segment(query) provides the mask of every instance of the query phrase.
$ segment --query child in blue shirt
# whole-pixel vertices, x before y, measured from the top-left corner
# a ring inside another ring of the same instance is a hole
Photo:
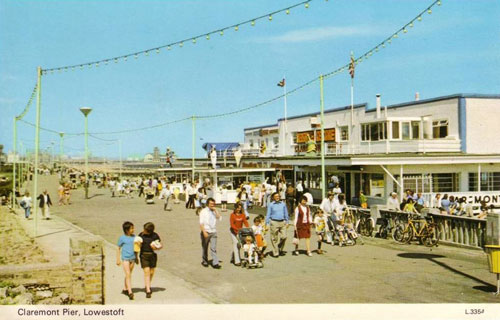
[[[134,249],[134,226],[131,222],[127,221],[123,223],[122,227],[124,234],[118,240],[117,263],[118,267],[122,263],[125,274],[125,289],[121,292],[128,296],[130,300],[134,300],[134,296],[131,287],[131,274],[134,267],[134,264],[137,258]]]

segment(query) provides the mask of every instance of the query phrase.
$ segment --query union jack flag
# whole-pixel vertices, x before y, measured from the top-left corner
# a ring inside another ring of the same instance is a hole
[[[355,72],[355,61],[353,56],[351,55],[350,59],[349,70],[349,71],[351,78],[354,78]]]

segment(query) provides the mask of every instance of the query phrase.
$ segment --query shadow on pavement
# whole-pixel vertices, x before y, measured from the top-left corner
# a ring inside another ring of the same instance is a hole
[[[93,195],[88,197],[88,199],[91,199],[95,197],[103,196],[105,194],[95,194]]]
[[[36,238],[40,238],[51,235],[64,232],[69,231],[71,231],[71,229],[65,229],[61,230],[53,232],[40,235],[36,236]]]
[[[445,256],[433,254],[419,253],[402,253],[397,255],[402,258],[421,259],[429,259],[429,260],[437,258],[442,258]]]
[[[162,287],[152,287],[151,290],[152,293],[157,292],[167,291],[166,290],[166,289]],[[132,292],[134,293],[138,293],[142,292],[145,293],[145,288],[132,288]]]
[[[487,282],[458,270],[440,261],[435,260],[433,259],[442,258],[445,256],[440,255],[420,253],[402,253],[397,255],[402,258],[421,259],[426,259],[454,273],[470,279],[484,285],[482,286],[474,286],[473,289],[479,290],[485,292],[496,292],[496,287]]]

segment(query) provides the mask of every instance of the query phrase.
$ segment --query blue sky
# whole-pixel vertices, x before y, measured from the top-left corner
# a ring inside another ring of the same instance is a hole
[[[253,26],[241,26],[238,31],[226,30],[223,36],[213,34],[208,41],[201,37],[196,44],[187,42],[182,46],[110,64],[42,77],[42,102],[41,125],[46,128],[71,133],[84,132],[84,120],[78,108],[85,106],[94,108],[89,117],[89,132],[108,132],[144,127],[191,116],[228,112],[254,105],[280,95],[283,91],[275,85],[285,74],[289,90],[323,74],[334,70],[348,62],[350,50],[359,55],[370,49],[412,19],[434,1],[362,0],[313,0],[307,10],[302,6],[274,16],[272,21],[260,20]],[[299,1],[28,1],[0,0],[0,143],[11,151],[13,118],[22,112],[36,82],[36,67],[49,68],[95,61],[156,47],[244,21],[293,5]],[[382,105],[412,101],[417,90],[422,99],[457,93],[500,94],[500,2],[485,0],[443,0],[441,5],[393,42],[356,68],[355,103],[367,102],[374,107],[376,93],[382,94]],[[196,122],[196,156],[203,156],[201,143],[243,141],[243,128],[273,123],[283,115],[283,101],[279,100],[251,111],[232,116]],[[191,157],[191,121],[186,121],[164,127],[125,134],[97,135],[105,139],[123,139],[123,155],[150,153],[156,145],[163,152],[168,145],[182,157]],[[346,72],[325,81],[325,108],[346,106],[350,103],[350,78]],[[317,82],[288,97],[288,115],[294,115],[319,111],[319,83]],[[89,138],[92,154],[110,157],[118,157],[118,144]],[[65,151],[72,156],[82,156],[84,144],[83,136],[66,136]],[[28,150],[34,146],[34,128],[18,122],[18,138]],[[53,133],[41,131],[41,148],[46,149],[53,141],[58,151],[59,137]],[[34,104],[24,119],[30,122],[36,121]]]

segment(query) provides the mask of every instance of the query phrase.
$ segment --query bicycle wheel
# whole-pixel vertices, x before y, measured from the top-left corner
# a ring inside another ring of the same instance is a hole
[[[434,226],[429,226],[425,236],[423,237],[422,241],[424,245],[428,247],[432,247],[437,245],[439,241],[439,234],[437,230]]]
[[[408,231],[404,229],[408,228],[403,224],[398,224],[394,229],[392,236],[395,241],[401,243],[405,243],[407,239],[408,233]]]
[[[365,233],[365,220],[366,219],[362,218],[357,222],[357,228],[354,230],[356,230],[358,234],[364,235]]]
[[[406,226],[408,227],[404,230],[403,237],[405,242],[409,244],[410,244],[414,237],[415,236],[413,228],[409,227],[411,226]]]
[[[386,227],[382,227],[379,232],[379,237],[382,239],[386,239],[388,234],[387,228]]]
[[[364,223],[365,227],[364,229],[365,233],[362,235],[368,236],[366,237],[371,237],[373,233],[373,220],[371,218],[367,218]]]

